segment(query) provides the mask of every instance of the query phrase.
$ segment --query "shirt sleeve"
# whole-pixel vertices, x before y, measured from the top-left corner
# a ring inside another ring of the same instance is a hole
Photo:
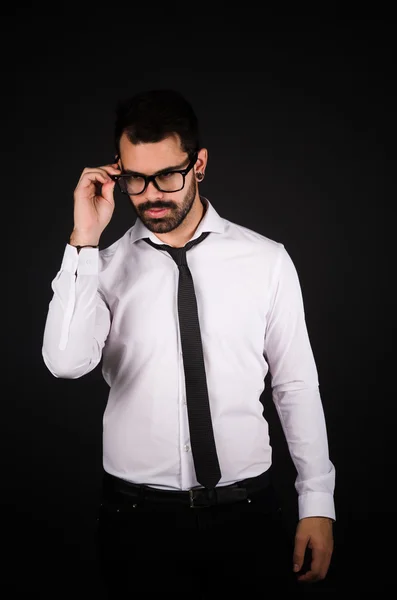
[[[275,273],[274,290],[268,316],[265,337],[265,356],[268,362],[271,378],[272,396],[286,439],[291,457],[297,471],[295,485],[298,495],[298,511],[300,519],[311,516],[325,516],[335,520],[334,492],[335,480],[335,466],[330,462],[325,418],[319,390],[318,374],[306,326],[302,294],[297,272],[292,260],[284,246],[280,243],[280,252]]]
[[[42,354],[44,362],[49,370],[55,377],[73,379],[78,378],[92,371],[100,362],[103,348],[110,329],[111,318],[109,309],[98,287],[99,277],[99,251],[95,248],[82,248],[79,253],[75,247],[67,244],[65,249],[61,267],[51,284],[53,295],[49,304],[43,337]]]

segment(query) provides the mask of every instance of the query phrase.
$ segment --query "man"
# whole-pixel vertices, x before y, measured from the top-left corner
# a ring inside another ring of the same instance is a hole
[[[156,90],[136,95],[118,106],[115,128],[116,161],[101,167],[84,169],[74,193],[74,226],[60,269],[52,283],[54,294],[49,306],[43,341],[43,361],[56,378],[80,378],[95,368],[103,358],[102,374],[110,389],[103,420],[103,491],[98,530],[100,565],[108,590],[115,593],[142,587],[154,593],[170,590],[175,597],[205,593],[237,595],[256,589],[262,580],[287,586],[299,581],[316,581],[326,577],[333,549],[334,493],[335,468],[329,459],[327,437],[316,368],[305,323],[302,295],[295,267],[283,244],[220,217],[211,203],[199,193],[199,183],[204,178],[208,162],[208,151],[201,146],[196,115],[187,100],[171,90]],[[273,398],[297,472],[299,519],[292,553],[283,534],[282,520],[271,476],[271,446],[260,399],[266,374],[270,372]],[[115,182],[136,211],[137,222],[111,246],[99,251],[100,236],[113,216]],[[306,569],[302,569],[306,554],[310,559]]]

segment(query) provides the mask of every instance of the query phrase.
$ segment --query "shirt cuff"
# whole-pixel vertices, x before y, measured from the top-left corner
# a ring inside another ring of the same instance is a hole
[[[67,243],[65,250],[61,266],[61,269],[74,274],[76,273],[80,275],[93,275],[98,274],[99,268],[99,252],[98,248],[82,248],[79,253],[75,247]]]
[[[334,499],[333,495],[325,492],[308,492],[298,496],[298,509],[299,519],[318,516],[321,517],[327,517],[335,521],[336,519]]]

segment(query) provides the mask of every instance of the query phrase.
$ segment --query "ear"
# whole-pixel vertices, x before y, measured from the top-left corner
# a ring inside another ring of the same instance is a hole
[[[206,148],[201,148],[198,154],[198,158],[194,167],[195,174],[196,178],[198,173],[202,173],[204,176],[207,165],[208,159],[208,152]]]

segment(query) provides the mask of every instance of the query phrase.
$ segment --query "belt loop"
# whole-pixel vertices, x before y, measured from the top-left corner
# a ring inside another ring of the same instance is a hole
[[[210,505],[217,504],[218,504],[218,499],[217,494],[215,488],[211,488],[209,489],[208,490],[208,497]]]
[[[139,506],[144,504],[145,496],[145,489],[143,485],[139,485],[137,502],[138,506]]]

